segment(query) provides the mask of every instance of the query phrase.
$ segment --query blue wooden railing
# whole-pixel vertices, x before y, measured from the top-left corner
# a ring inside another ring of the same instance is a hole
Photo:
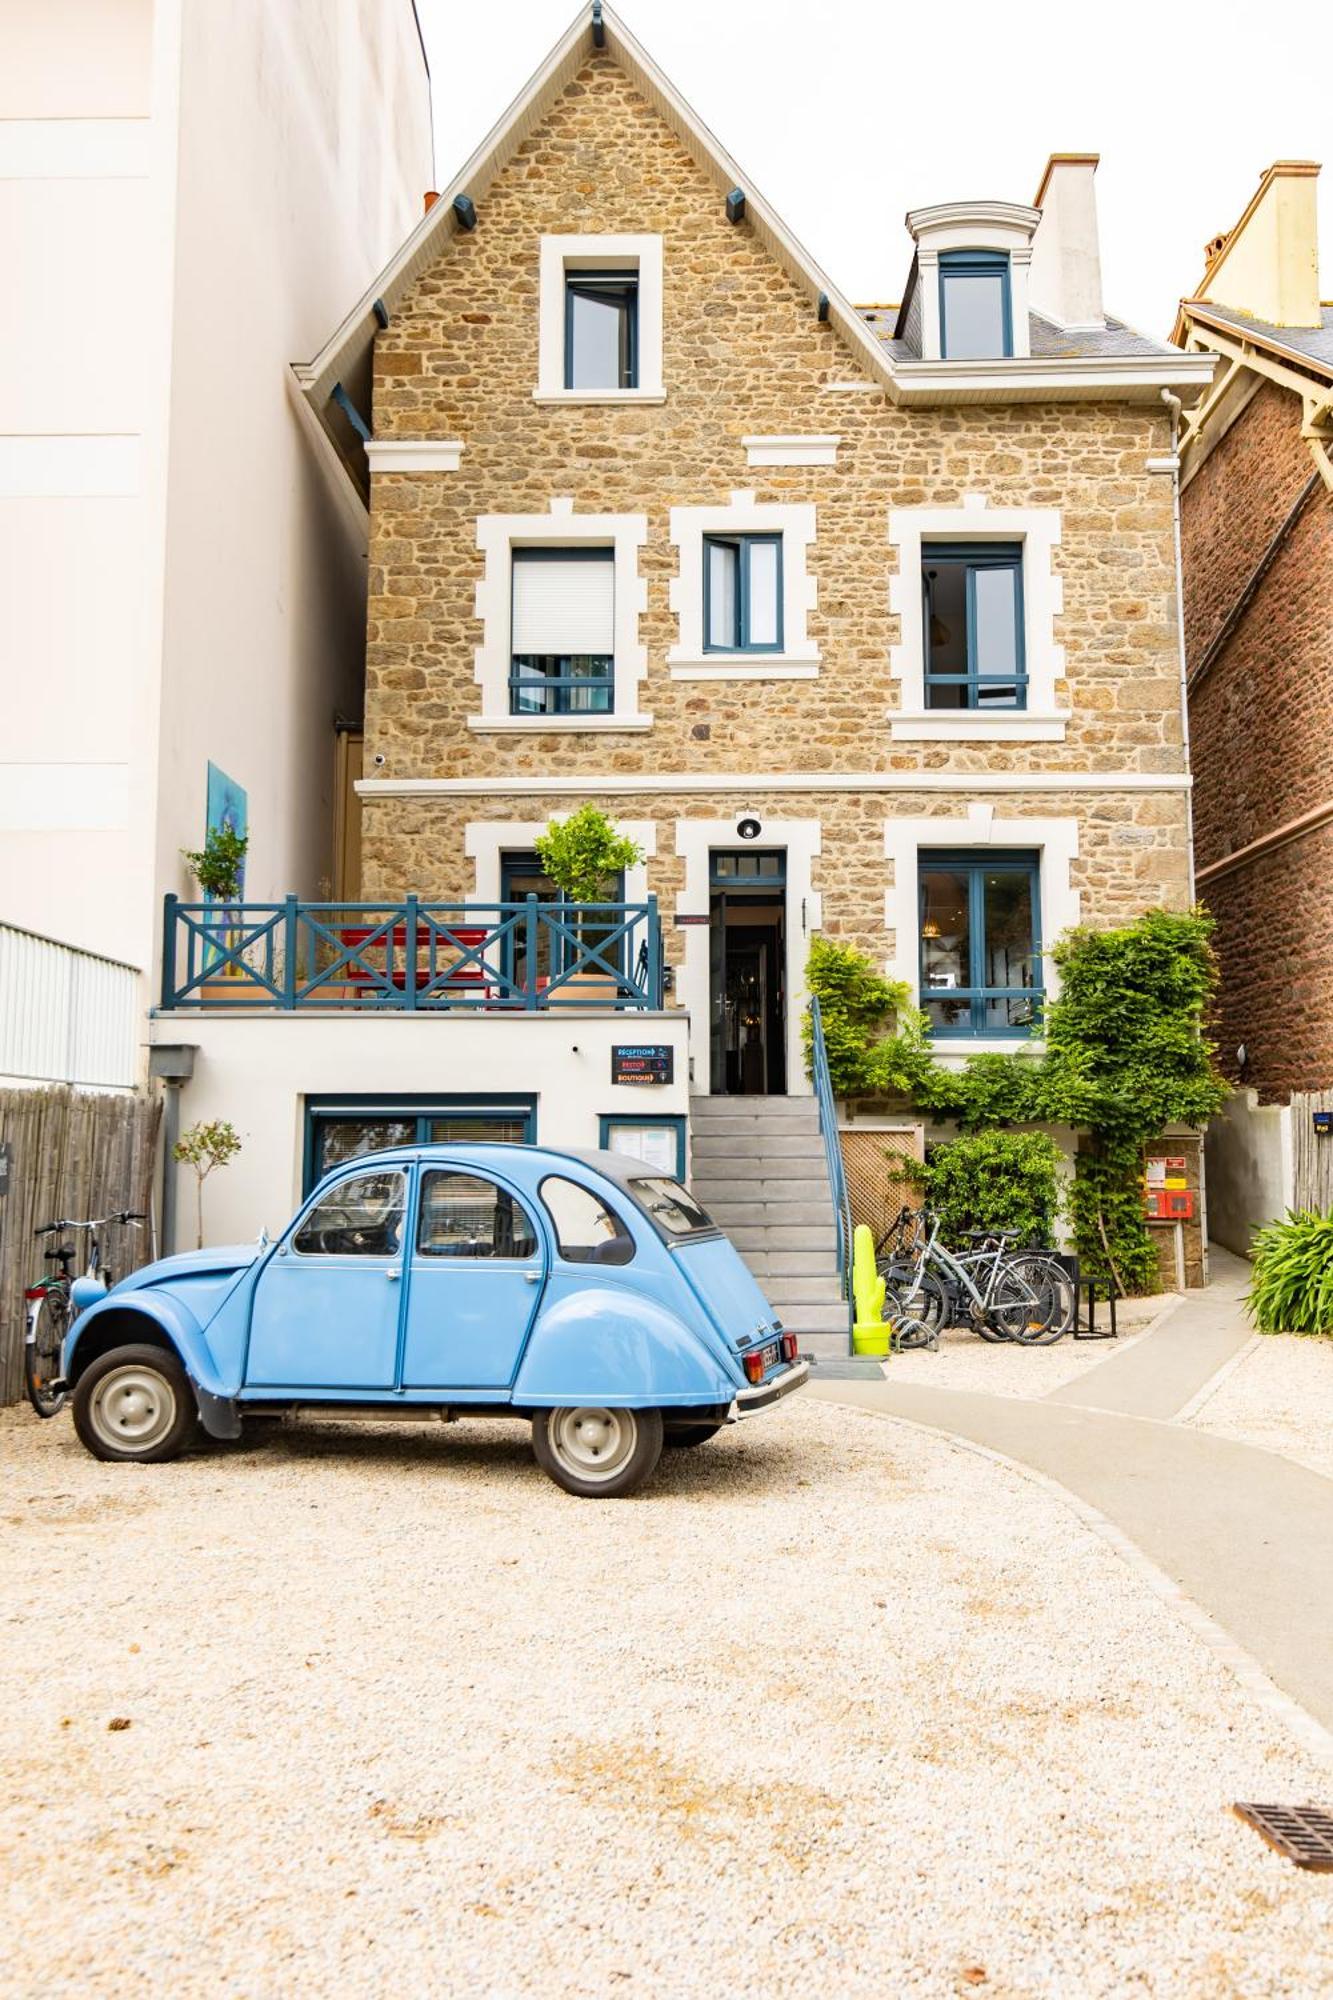
[[[423,1011],[656,1010],[664,1004],[661,929],[655,897],[642,904],[553,905],[536,899],[494,904],[439,904],[409,896],[397,903],[310,903],[293,896],[279,903],[184,903],[171,894],[165,897],[161,1007],[331,1009],[361,1005]]]
[[[853,1226],[830,1071],[818,996],[812,993],[809,1002],[811,1022],[811,1074],[818,1107],[819,1121],[836,1218],[838,1270],[844,1294],[849,1299],[849,1327],[850,1323],[850,1278]]]

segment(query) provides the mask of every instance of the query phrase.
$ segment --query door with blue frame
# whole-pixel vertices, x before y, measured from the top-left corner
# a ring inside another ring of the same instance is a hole
[[[546,1268],[542,1238],[535,1221],[518,1196],[499,1181],[479,1172],[424,1166],[422,1172],[411,1256],[402,1382],[404,1389],[506,1389],[512,1381],[530,1324],[541,1297]]]
[[[403,1291],[407,1173],[398,1167],[341,1176],[295,1223],[259,1275],[253,1295],[245,1387],[314,1390],[390,1389],[395,1382]]]

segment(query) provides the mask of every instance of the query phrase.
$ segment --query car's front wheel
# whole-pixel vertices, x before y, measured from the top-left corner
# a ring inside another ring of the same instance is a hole
[[[173,1352],[145,1343],[115,1348],[92,1362],[80,1377],[73,1395],[72,1414],[76,1431],[83,1445],[97,1458],[110,1461],[161,1462],[178,1456],[198,1423],[195,1400],[183,1369]]]
[[[590,1406],[537,1411],[533,1418],[533,1449],[540,1467],[567,1492],[582,1497],[620,1497],[636,1491],[652,1475],[663,1448],[663,1421],[660,1411],[648,1409],[609,1409]]]

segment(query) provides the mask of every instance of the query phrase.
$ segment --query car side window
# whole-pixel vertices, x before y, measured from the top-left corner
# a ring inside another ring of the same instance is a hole
[[[396,1256],[401,1240],[405,1201],[405,1175],[400,1171],[379,1171],[343,1180],[327,1192],[308,1214],[292,1242],[296,1253],[307,1256],[329,1255],[379,1257]]]
[[[635,1242],[616,1212],[600,1197],[582,1185],[561,1176],[550,1176],[541,1183],[541,1196],[555,1232],[560,1258],[567,1262],[625,1266],[635,1257]]]
[[[417,1254],[428,1257],[476,1259],[527,1259],[535,1254],[538,1244],[532,1223],[526,1212],[510,1193],[482,1176],[449,1170],[423,1172],[416,1242]]]

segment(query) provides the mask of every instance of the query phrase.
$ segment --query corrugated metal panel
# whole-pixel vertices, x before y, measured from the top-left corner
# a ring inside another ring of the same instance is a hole
[[[134,968],[67,947],[8,926],[0,925],[0,1075],[106,1087],[132,1087],[135,1082],[139,1021],[139,976]]]

